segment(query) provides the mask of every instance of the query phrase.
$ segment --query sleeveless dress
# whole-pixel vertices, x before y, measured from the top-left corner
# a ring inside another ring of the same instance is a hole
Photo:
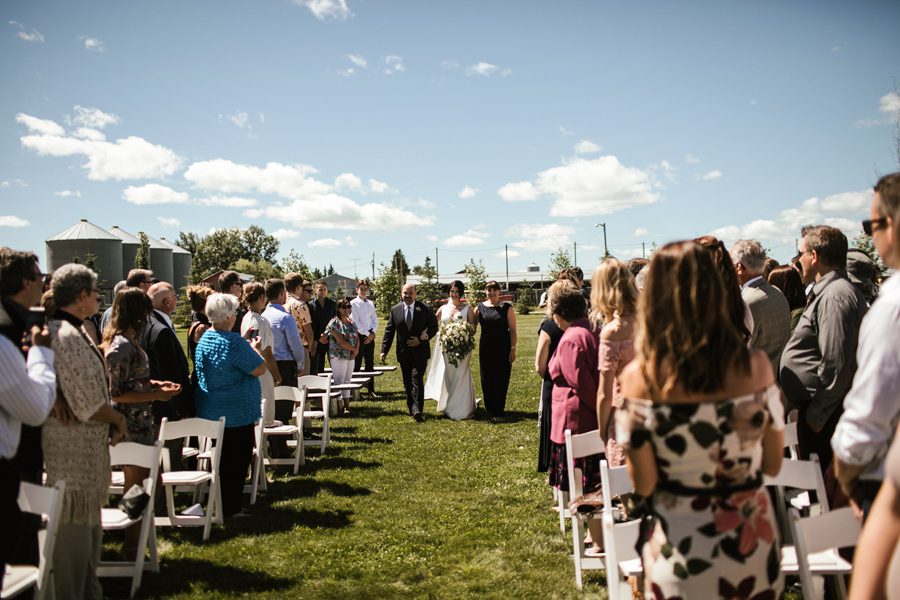
[[[471,418],[475,411],[474,388],[470,367],[471,353],[462,360],[456,368],[450,364],[441,349],[441,337],[440,332],[436,339],[427,373],[424,391],[425,398],[438,401],[437,410],[453,420],[462,420]],[[466,320],[470,306],[466,305],[456,314],[451,319],[458,320]],[[440,318],[442,324],[451,320],[450,312],[445,305],[440,311]]]
[[[646,598],[750,598],[763,600],[779,598],[783,584],[780,568],[780,546],[774,514],[769,495],[762,483],[762,438],[768,424],[779,430],[784,427],[781,391],[775,384],[758,392],[716,402],[662,404],[644,400],[627,399],[623,408],[617,411],[618,442],[625,447],[636,449],[647,443],[653,444],[659,475],[658,487],[648,499],[640,539]]]
[[[479,323],[482,329],[479,344],[479,359],[480,373],[485,409],[494,416],[501,416],[504,412],[512,365],[508,360],[511,349],[511,341],[507,318],[508,312],[513,306],[506,301],[498,306],[488,306],[483,303],[478,304]]]

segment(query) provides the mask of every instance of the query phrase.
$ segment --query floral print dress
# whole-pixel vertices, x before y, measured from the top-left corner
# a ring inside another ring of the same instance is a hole
[[[762,483],[762,438],[768,425],[778,430],[784,427],[781,392],[776,384],[756,393],[715,402],[657,404],[646,400],[628,399],[617,415],[618,441],[627,449],[636,449],[648,443],[652,444],[659,473],[657,488],[649,499],[641,535],[645,598],[656,600],[718,597],[727,599],[772,600],[779,598],[783,584],[780,569],[780,546],[770,497]]]
[[[148,445],[152,445],[156,439],[156,435],[152,411],[151,402],[133,403],[116,403],[116,397],[130,391],[146,392],[155,389],[150,380],[149,360],[145,351],[138,345],[133,343],[124,335],[116,335],[109,344],[105,353],[111,395],[115,408],[125,416],[127,423],[126,441]]]

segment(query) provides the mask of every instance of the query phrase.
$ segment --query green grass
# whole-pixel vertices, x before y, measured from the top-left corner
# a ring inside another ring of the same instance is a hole
[[[201,542],[201,529],[160,528],[161,573],[146,573],[140,593],[144,597],[240,597],[249,595],[276,598],[606,598],[601,572],[588,572],[584,594],[575,589],[569,534],[561,535],[545,476],[536,472],[538,437],[536,418],[540,381],[532,369],[539,315],[519,316],[518,358],[513,369],[505,422],[490,423],[481,407],[475,419],[456,423],[435,414],[435,402],[426,403],[427,422],[418,425],[408,416],[399,371],[377,378],[378,400],[357,402],[352,417],[332,420],[332,447],[320,458],[315,450],[308,451],[306,465],[296,477],[287,469],[276,471],[275,482],[250,510],[252,516],[214,527],[210,541]],[[481,395],[476,356],[472,360],[477,397]],[[103,581],[108,591],[119,592],[119,582]]]

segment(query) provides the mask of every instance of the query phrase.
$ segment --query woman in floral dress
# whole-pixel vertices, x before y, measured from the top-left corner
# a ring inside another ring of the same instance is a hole
[[[625,447],[636,493],[648,499],[641,534],[645,598],[744,598],[756,600],[778,599],[783,583],[780,571],[779,540],[772,507],[761,476],[777,474],[781,467],[784,428],[782,398],[766,353],[748,350],[727,312],[725,288],[708,252],[693,242],[676,242],[665,246],[654,255],[639,304],[637,358],[624,369],[621,378],[625,407],[616,414],[618,441]]]
[[[332,367],[334,384],[351,383],[356,357],[360,348],[358,331],[357,327],[351,319],[351,300],[348,296],[336,302],[336,315],[327,325],[324,332],[328,340],[328,346],[329,361]],[[350,390],[342,390],[343,414],[350,414]]]

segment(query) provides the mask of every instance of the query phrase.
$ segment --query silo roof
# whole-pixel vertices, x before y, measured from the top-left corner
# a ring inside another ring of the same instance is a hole
[[[159,242],[172,250],[174,254],[186,254],[190,255],[191,253],[185,249],[169,241],[164,238],[160,238]]]
[[[154,238],[148,235],[149,247],[152,249],[160,249],[173,250],[169,246]]]
[[[80,240],[114,240],[118,241],[121,239],[100,227],[91,223],[85,219],[83,219],[64,231],[49,238],[45,241]]]
[[[123,230],[116,225],[115,225],[108,231],[122,240],[123,243],[130,244],[135,244],[139,245],[140,241],[139,237],[132,234]]]

